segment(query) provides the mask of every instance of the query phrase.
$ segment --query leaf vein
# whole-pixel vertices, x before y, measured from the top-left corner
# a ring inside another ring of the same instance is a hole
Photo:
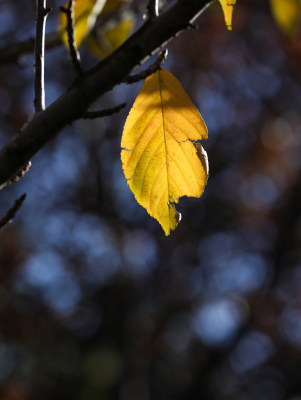
[[[198,184],[197,178],[196,177],[196,173],[192,164],[186,153],[183,148],[178,142],[171,132],[169,132],[169,133],[171,137],[177,144],[177,148],[180,148],[185,157],[187,161],[187,163],[190,167],[192,171],[196,181],[196,184]],[[191,191],[190,184],[186,177],[183,173],[181,169],[178,165],[177,161],[173,158],[173,160],[177,166],[187,185],[188,190]]]

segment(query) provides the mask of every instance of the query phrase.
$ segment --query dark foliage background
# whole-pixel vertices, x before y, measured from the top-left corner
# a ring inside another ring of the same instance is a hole
[[[232,33],[226,31],[219,5],[214,5],[200,17],[198,30],[187,31],[169,45],[169,57],[165,67],[175,74],[197,105],[208,126],[210,139],[204,144],[209,156],[210,177],[202,199],[181,199],[182,222],[167,239],[159,225],[136,203],[123,177],[120,159],[120,139],[125,118],[141,85],[120,86],[99,101],[95,108],[104,108],[126,101],[127,108],[118,115],[93,121],[80,121],[67,128],[32,160],[33,166],[24,179],[1,192],[1,214],[5,213],[16,197],[27,191],[27,198],[14,223],[0,233],[0,400],[50,399],[155,400],[181,399],[256,400],[301,399],[301,148],[300,34],[290,41],[280,32],[271,16],[268,2],[257,0],[238,0]],[[3,145],[33,112],[33,56],[26,56],[18,64],[0,65],[0,140]],[[33,37],[35,16],[34,1],[0,0],[0,47]],[[46,57],[46,101],[49,105],[73,81],[74,73],[65,47],[48,50]],[[47,24],[48,33],[56,29],[59,2],[48,1],[53,9]],[[86,68],[98,61],[83,47],[81,52]]]

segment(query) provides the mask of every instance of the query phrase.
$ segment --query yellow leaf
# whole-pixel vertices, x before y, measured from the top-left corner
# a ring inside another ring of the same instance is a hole
[[[92,29],[95,23],[97,17],[101,11],[106,1],[107,0],[75,0],[74,7],[75,34],[75,40],[76,48],[78,48],[81,44],[84,39]],[[68,48],[68,42],[66,26],[67,28],[67,19],[65,13],[61,12],[59,20],[59,24],[63,41]],[[65,5],[65,9],[69,2],[69,1]]]
[[[111,54],[115,50],[129,37],[133,29],[135,22],[134,16],[130,13],[124,13],[121,20],[111,20],[104,26],[100,26],[91,34],[87,40],[87,44],[91,51],[93,51],[99,58],[104,58]]]
[[[284,33],[289,36],[293,36],[297,29],[300,21],[301,7],[300,0],[270,0],[270,2],[272,13],[277,23]]]
[[[147,78],[129,114],[125,124],[121,144],[121,157],[123,169],[128,184],[138,203],[145,207],[149,214],[160,223],[166,235],[177,226],[181,215],[175,210],[175,205],[180,197],[184,196],[201,197],[207,181],[208,174],[206,153],[200,144],[195,142],[208,137],[207,128],[200,114],[176,78],[168,71],[162,69]]]
[[[225,21],[226,25],[228,30],[232,30],[232,17],[234,6],[236,2],[236,0],[219,0],[223,10]]]

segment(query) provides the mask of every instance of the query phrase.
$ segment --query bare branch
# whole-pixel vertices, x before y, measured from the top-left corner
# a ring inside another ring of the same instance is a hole
[[[8,180],[37,152],[59,133],[65,126],[82,117],[92,103],[98,98],[125,80],[133,69],[142,63],[174,37],[189,26],[207,7],[212,2],[209,0],[178,0],[174,5],[150,23],[146,22],[142,27],[111,55],[85,74],[80,81],[77,78],[68,90],[44,111],[37,113],[25,124],[20,133],[11,139],[0,151],[0,184],[5,185]]]
[[[168,52],[167,49],[166,49],[161,52],[160,52],[156,61],[150,66],[146,69],[135,75],[129,76],[126,78],[125,83],[130,84],[146,79],[148,76],[154,73],[158,70],[161,69],[162,65],[165,61],[167,57]]]
[[[45,109],[45,100],[44,77],[44,63],[45,41],[45,31],[46,19],[48,14],[51,10],[46,8],[46,0],[36,0],[36,28],[35,51],[35,80],[34,78],[35,93],[34,106],[36,113]]]
[[[69,50],[70,56],[75,69],[78,75],[83,75],[83,71],[80,60],[80,56],[79,52],[76,47],[75,38],[75,31],[74,8],[74,0],[69,0],[69,2],[67,6],[67,8],[61,7],[60,6],[60,10],[66,14],[67,20],[67,28],[66,26],[67,31]]]
[[[34,38],[30,38],[27,40],[16,43],[10,44],[5,47],[0,49],[0,66],[10,63],[15,63],[20,61],[24,57],[31,54],[34,50]],[[62,43],[60,32],[59,31],[50,33],[45,36],[45,49],[51,49],[60,46]],[[103,19],[98,19],[95,26],[96,30],[98,24],[104,24],[107,20],[111,14],[103,16]],[[187,26],[193,28],[198,28],[192,24]],[[118,11],[123,10],[122,6]]]
[[[151,20],[159,16],[159,11],[158,4],[159,0],[149,0],[147,8],[149,19],[150,20]]]
[[[13,205],[5,214],[0,220],[0,230],[4,229],[9,223],[11,223],[15,216],[18,210],[19,210],[23,203],[26,197],[26,193],[24,193],[21,197],[16,200]]]
[[[119,112],[121,110],[126,106],[126,103],[122,103],[122,104],[112,108],[100,110],[98,111],[87,111],[87,112],[83,114],[82,118],[85,119],[93,119],[100,118],[105,116],[109,116]]]

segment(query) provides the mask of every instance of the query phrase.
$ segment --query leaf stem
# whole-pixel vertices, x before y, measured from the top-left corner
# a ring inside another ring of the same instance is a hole
[[[137,74],[133,75],[127,77],[125,81],[126,84],[130,84],[138,82],[138,81],[146,79],[146,78],[160,69],[165,61],[167,57],[168,51],[169,50],[165,49],[163,51],[159,53],[156,61],[145,70],[144,70]]]
[[[100,118],[105,116],[109,116],[119,112],[122,109],[126,106],[126,103],[122,103],[113,108],[105,109],[97,111],[87,111],[87,112],[83,114],[83,119],[93,119]]]

